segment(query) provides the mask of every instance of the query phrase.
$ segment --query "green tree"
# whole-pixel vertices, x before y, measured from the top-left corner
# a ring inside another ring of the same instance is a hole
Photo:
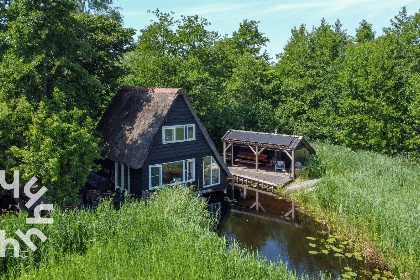
[[[355,45],[347,49],[343,69],[340,73],[339,81],[342,85],[343,96],[340,105],[340,123],[337,135],[340,141],[348,146],[369,149],[387,153],[395,153],[402,150],[402,146],[407,128],[403,120],[407,110],[407,96],[403,86],[407,78],[397,63],[398,51],[388,37],[381,37],[373,41]]]
[[[47,187],[54,186],[53,196],[58,202],[65,203],[70,202],[74,197],[74,190],[82,185],[87,173],[95,167],[92,159],[100,157],[99,149],[88,146],[89,140],[94,146],[98,140],[93,136],[94,126],[113,95],[119,86],[118,79],[125,73],[123,67],[118,63],[122,54],[130,50],[134,30],[122,28],[121,18],[113,17],[109,0],[85,2],[90,7],[90,11],[81,12],[79,2],[71,0],[36,0],[32,1],[14,0],[0,12],[5,23],[0,30],[0,43],[2,47],[0,53],[0,160],[1,168],[8,170],[22,168],[27,172],[24,176],[37,176]],[[95,9],[97,3],[105,6]],[[51,125],[51,129],[44,126]],[[12,154],[10,148],[14,146]]]
[[[48,104],[41,101],[38,108],[34,113],[28,130],[23,133],[26,139],[25,146],[21,148],[14,146],[11,149],[15,156],[21,159],[21,164],[14,168],[23,171],[23,178],[25,182],[33,176],[39,178],[37,183],[48,188],[47,197],[56,203],[63,205],[77,203],[77,193],[80,187],[85,183],[86,179],[92,168],[93,161],[98,158],[100,140],[92,134],[95,128],[95,123],[82,111],[76,108],[68,112],[60,99],[64,95],[57,90],[54,93],[56,99]]]
[[[266,46],[266,43],[270,41],[267,37],[263,36],[264,34],[259,31],[258,26],[259,21],[249,20],[244,20],[240,25],[238,31],[234,31],[231,40],[233,49],[237,52],[238,55],[241,55],[247,52],[255,56],[260,56],[268,61],[269,57],[267,52],[265,50],[261,55],[260,53],[263,46]]]
[[[91,116],[97,118],[101,114],[103,107],[109,100],[112,93],[118,87],[117,78],[123,74],[121,66],[117,65],[120,56],[126,51],[132,40],[133,30],[122,28],[121,23],[113,20],[107,15],[94,15],[77,13],[75,2],[70,0],[50,1],[26,1],[16,0],[7,10],[9,17],[7,30],[0,34],[0,38],[6,46],[6,50],[1,59],[0,92],[8,99],[24,95],[30,102],[40,102],[44,96],[51,96],[56,87],[66,94],[63,102],[71,109],[75,106],[82,110],[87,110]]]
[[[252,53],[246,52],[238,58],[236,66],[232,71],[232,75],[225,83],[225,93],[224,98],[227,104],[230,108],[230,112],[227,125],[232,128],[259,131],[274,131],[275,121],[273,114],[276,102],[272,103],[271,84],[272,84],[271,67],[264,59],[260,58],[256,59]]]
[[[366,20],[362,20],[360,23],[359,29],[358,27],[356,30],[356,36],[355,40],[357,43],[361,43],[373,40],[375,37],[375,33],[372,29],[372,24],[369,24]]]
[[[328,25],[323,18],[320,26],[315,28],[309,33],[304,25],[297,28],[292,29],[292,36],[285,47],[284,52],[278,55],[279,62],[275,66],[279,81],[277,97],[279,104],[276,114],[280,131],[286,133],[304,134],[308,137],[329,138],[334,134],[334,126],[340,92],[335,86],[338,71],[340,67],[344,51],[349,38],[341,28],[341,24],[338,20],[334,26]]]
[[[125,84],[160,87],[180,87],[185,89],[193,106],[213,138],[218,140],[228,128],[254,128],[265,129],[273,126],[265,121],[269,115],[261,112],[272,111],[271,102],[264,99],[268,95],[260,90],[268,89],[267,72],[269,68],[268,56],[265,52],[261,54],[261,50],[268,40],[258,29],[258,22],[245,20],[239,25],[239,30],[230,37],[226,36],[222,37],[216,32],[207,30],[210,24],[206,19],[195,16],[182,16],[178,19],[174,19],[173,14],[164,13],[157,10],[153,12],[158,19],[142,30],[135,50],[124,57],[123,63],[129,67],[131,71],[123,80]],[[256,124],[254,121],[258,114],[265,117]],[[247,75],[247,71],[253,72],[249,75],[256,78],[255,82]]]

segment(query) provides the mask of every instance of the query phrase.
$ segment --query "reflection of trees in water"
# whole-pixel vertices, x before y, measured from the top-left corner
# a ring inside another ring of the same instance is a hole
[[[264,245],[267,238],[272,238],[273,234],[273,229],[271,224],[270,226],[270,221],[263,219],[238,213],[231,213],[224,227],[229,229],[228,234],[235,236],[237,242],[239,242],[241,247],[245,247],[248,249],[256,250],[257,249]]]
[[[326,239],[326,236],[318,233],[320,225],[313,221],[305,220],[305,227],[284,223],[278,222],[244,214],[232,212],[226,222],[224,229],[226,235],[234,236],[241,247],[255,251],[258,250],[260,254],[265,256],[274,261],[279,259],[284,262],[288,262],[290,268],[295,270],[300,274],[305,273],[316,274],[321,270],[328,273],[339,270],[345,266],[345,262],[341,263],[340,259],[319,254],[315,255],[308,254],[312,248],[308,246],[310,240],[306,239],[307,236],[315,237],[319,240],[322,238]]]

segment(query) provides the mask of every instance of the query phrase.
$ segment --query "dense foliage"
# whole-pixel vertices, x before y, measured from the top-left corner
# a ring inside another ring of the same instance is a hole
[[[379,252],[379,257],[384,259],[391,269],[393,273],[403,279],[420,279],[420,241],[418,237],[420,226],[420,202],[418,198],[420,194],[420,167],[412,165],[406,157],[388,156],[366,151],[354,151],[345,147],[318,142],[314,142],[313,146],[317,151],[317,163],[313,162],[309,168],[318,176],[323,172],[323,178],[312,192],[301,192],[295,196],[305,207],[313,210],[319,218],[326,219],[329,226],[335,231],[357,241],[365,257],[374,261],[379,260],[372,254]]]
[[[142,30],[135,50],[124,57],[124,62],[132,71],[122,81],[127,84],[149,86],[182,87],[186,90],[194,106],[213,138],[218,140],[228,128],[257,130],[273,132],[276,127],[281,133],[300,134],[313,139],[325,139],[333,143],[338,143],[354,148],[362,148],[389,154],[406,153],[418,158],[419,136],[419,64],[420,13],[408,16],[404,7],[379,37],[375,37],[371,24],[362,20],[354,38],[347,34],[338,20],[333,26],[322,20],[320,25],[309,31],[304,25],[293,29],[291,36],[283,51],[277,56],[278,62],[273,63],[262,49],[268,40],[258,29],[258,22],[246,20],[241,23],[239,29],[230,36],[221,36],[217,33],[209,30],[207,20],[194,16],[174,20],[172,15],[155,11],[158,20]]]
[[[179,187],[160,189],[146,205],[142,202],[133,202],[125,205],[118,211],[109,208],[109,201],[101,204],[97,210],[61,211],[53,211],[54,225],[36,225],[48,238],[44,243],[35,237],[33,239],[39,250],[33,252],[21,244],[21,258],[11,258],[12,250],[7,250],[8,257],[0,259],[1,279],[124,279],[299,279],[294,273],[287,271],[284,264],[274,265],[264,260],[255,258],[251,252],[245,252],[234,246],[226,251],[226,241],[211,230],[213,222],[210,218],[205,202],[192,195],[186,187]],[[7,237],[15,237],[14,231],[20,228],[24,233],[31,227],[25,223],[26,213],[18,216],[10,215],[0,221],[0,227],[7,230]]]
[[[171,14],[163,13],[158,10],[153,13],[157,16],[157,21],[143,29],[133,52],[128,53],[124,58],[123,62],[132,72],[121,81],[125,84],[159,87],[180,87],[185,89],[193,106],[213,138],[218,140],[227,128],[271,130],[274,110],[269,91],[270,82],[273,81],[270,71],[268,55],[264,53],[260,54],[261,49],[269,40],[258,31],[258,22],[245,20],[240,25],[239,29],[231,37],[221,36],[216,32],[208,30],[209,22],[205,19],[194,16],[182,16],[180,20],[175,20]]]
[[[127,51],[132,41],[133,30],[122,28],[121,18],[116,10],[109,6],[112,1],[74,1],[70,0],[46,1],[36,1],[15,0],[4,2],[0,8],[1,21],[0,34],[0,169],[9,172],[13,169],[24,170],[24,178],[38,177],[40,183],[50,189],[55,189],[55,193],[49,193],[56,203],[69,203],[75,200],[75,194],[85,178],[94,167],[93,160],[99,157],[98,138],[94,136],[95,125],[108,102],[119,86],[117,81],[124,73],[123,68],[118,62],[123,53]]]

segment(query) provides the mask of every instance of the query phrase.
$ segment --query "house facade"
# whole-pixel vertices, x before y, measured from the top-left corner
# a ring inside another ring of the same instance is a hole
[[[201,122],[187,99],[185,92],[181,89],[171,88],[153,88],[124,86],[119,91],[110,104],[98,125],[98,129],[102,136],[103,158],[101,175],[108,177],[111,181],[114,188],[119,187],[128,193],[139,197],[148,191],[152,191],[157,187],[179,183],[185,183],[191,185],[204,196],[208,197],[224,191],[227,185],[227,178],[231,176],[228,169],[219,154]]]

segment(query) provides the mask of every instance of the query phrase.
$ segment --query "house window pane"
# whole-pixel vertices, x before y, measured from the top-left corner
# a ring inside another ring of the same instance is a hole
[[[174,183],[175,181],[180,182],[184,181],[183,180],[183,161],[179,161],[175,162],[162,164],[162,185]]]
[[[160,186],[160,166],[155,166],[157,167],[151,167],[151,185],[152,187],[156,187]]]
[[[165,137],[165,141],[168,141],[169,142],[174,140],[174,132],[172,128],[168,128],[164,130]]]
[[[189,126],[188,125],[187,130],[188,139],[194,139],[195,137],[194,132],[194,128],[193,126]]]
[[[188,160],[187,163],[187,178],[185,179],[190,180],[194,181],[195,177],[194,174],[194,160]]]
[[[204,175],[204,185],[210,185],[211,183],[211,157],[209,156],[205,157],[204,157],[203,163]]]
[[[176,127],[176,139],[177,141],[181,141],[184,140],[184,127]]]
[[[208,156],[203,159],[204,185],[205,186],[209,186],[213,185],[221,183],[220,182],[220,169],[216,162],[212,156]]]
[[[219,182],[219,168],[217,164],[213,158],[212,159],[212,184],[218,184]]]

